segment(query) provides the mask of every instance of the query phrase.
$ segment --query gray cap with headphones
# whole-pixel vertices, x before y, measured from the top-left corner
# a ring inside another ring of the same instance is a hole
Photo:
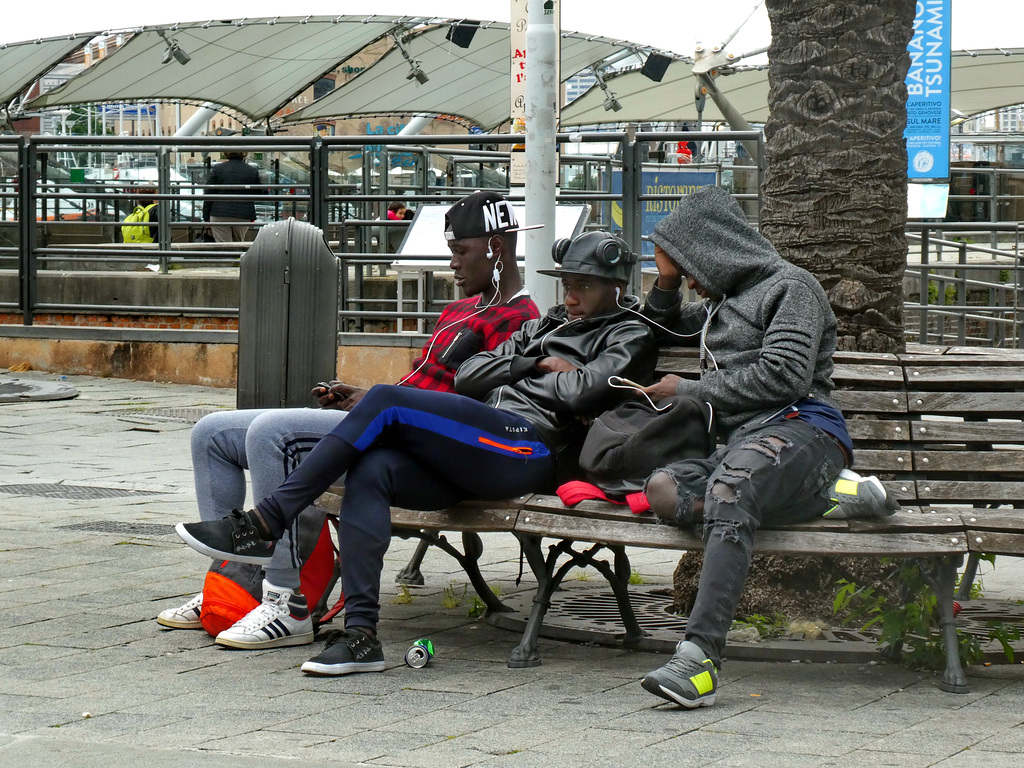
[[[559,239],[552,245],[552,258],[557,266],[551,270],[538,270],[539,274],[560,277],[567,274],[589,275],[611,280],[628,282],[631,276],[632,267],[636,262],[636,256],[630,251],[626,242],[619,237],[603,231],[592,231],[580,235],[572,239]]]

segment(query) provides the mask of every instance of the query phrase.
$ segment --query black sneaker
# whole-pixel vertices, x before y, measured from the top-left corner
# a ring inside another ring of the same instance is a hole
[[[304,673],[313,675],[332,676],[364,672],[380,672],[385,670],[385,662],[380,642],[359,631],[339,631],[328,635],[327,644],[320,654],[302,664],[301,669]]]
[[[249,564],[266,565],[270,563],[276,542],[263,539],[245,514],[238,510],[234,510],[228,516],[216,521],[192,523],[179,523],[174,528],[182,540],[195,550],[214,559],[221,559]]]

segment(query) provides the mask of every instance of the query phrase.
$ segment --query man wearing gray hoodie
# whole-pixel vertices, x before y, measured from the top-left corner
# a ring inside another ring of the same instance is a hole
[[[646,492],[654,512],[671,524],[697,528],[706,546],[696,601],[672,660],[644,677],[641,685],[650,692],[688,708],[714,704],[721,657],[749,567],[755,533],[761,526],[775,526],[819,517],[886,516],[896,509],[876,478],[861,478],[845,469],[852,463],[852,445],[842,413],[830,402],[837,323],[825,293],[813,275],[781,258],[769,242],[750,226],[738,203],[723,189],[710,186],[682,199],[674,211],[656,225],[652,237],[659,274],[643,312],[662,326],[661,342],[699,345],[701,377],[694,381],[670,375],[645,390],[652,399],[687,393],[711,405],[722,446],[710,458],[679,461],[655,472],[647,481]],[[679,290],[683,281],[705,301],[683,304]]]

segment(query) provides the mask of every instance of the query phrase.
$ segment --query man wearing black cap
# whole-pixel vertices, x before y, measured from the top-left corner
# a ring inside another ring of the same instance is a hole
[[[643,382],[652,381],[657,350],[651,329],[624,306],[627,301],[636,307],[636,299],[622,297],[634,257],[621,239],[597,231],[555,245],[553,256],[559,268],[544,272],[561,278],[566,300],[541,319],[530,321],[499,348],[475,355],[461,365],[455,379],[457,395],[382,385],[373,387],[339,426],[319,442],[287,480],[248,512],[236,511],[220,521],[177,525],[177,532],[191,547],[211,557],[258,563],[269,561],[278,538],[297,514],[347,471],[339,532],[342,581],[346,598],[345,630],[330,640],[322,653],[302,666],[304,673],[327,675],[384,670],[385,662],[376,633],[382,563],[390,541],[390,505],[421,509],[442,509],[466,498],[497,500],[555,488],[559,455],[571,454],[573,440],[582,434],[582,423],[619,403],[623,392],[610,386],[609,377],[620,376]],[[492,206],[483,225],[485,237],[514,221],[507,206]],[[462,229],[457,212],[447,218],[455,243],[478,231]]]

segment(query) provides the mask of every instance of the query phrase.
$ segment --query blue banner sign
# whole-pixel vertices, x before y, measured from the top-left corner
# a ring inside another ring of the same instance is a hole
[[[653,200],[643,200],[641,215],[641,235],[648,236],[653,232],[655,224],[670,213],[678,204],[680,198],[691,193],[704,186],[714,186],[717,182],[717,175],[715,171],[705,171],[694,169],[665,169],[654,171],[644,170],[642,174],[641,195],[671,195],[671,199]],[[613,229],[622,229],[622,208],[620,203],[614,202],[612,206]],[[613,194],[622,195],[622,173],[616,170],[612,176],[611,190]],[[653,244],[644,239],[640,255],[653,258],[654,253]]]
[[[906,81],[908,91],[906,141],[908,156],[908,179],[949,179],[950,84],[950,38],[951,0],[919,0],[916,4],[916,13],[913,36],[908,46],[911,62]]]
[[[122,117],[130,119],[145,118],[151,119],[156,116],[156,104],[142,105],[127,103],[129,104],[116,104],[98,105],[98,110],[109,117]]]

